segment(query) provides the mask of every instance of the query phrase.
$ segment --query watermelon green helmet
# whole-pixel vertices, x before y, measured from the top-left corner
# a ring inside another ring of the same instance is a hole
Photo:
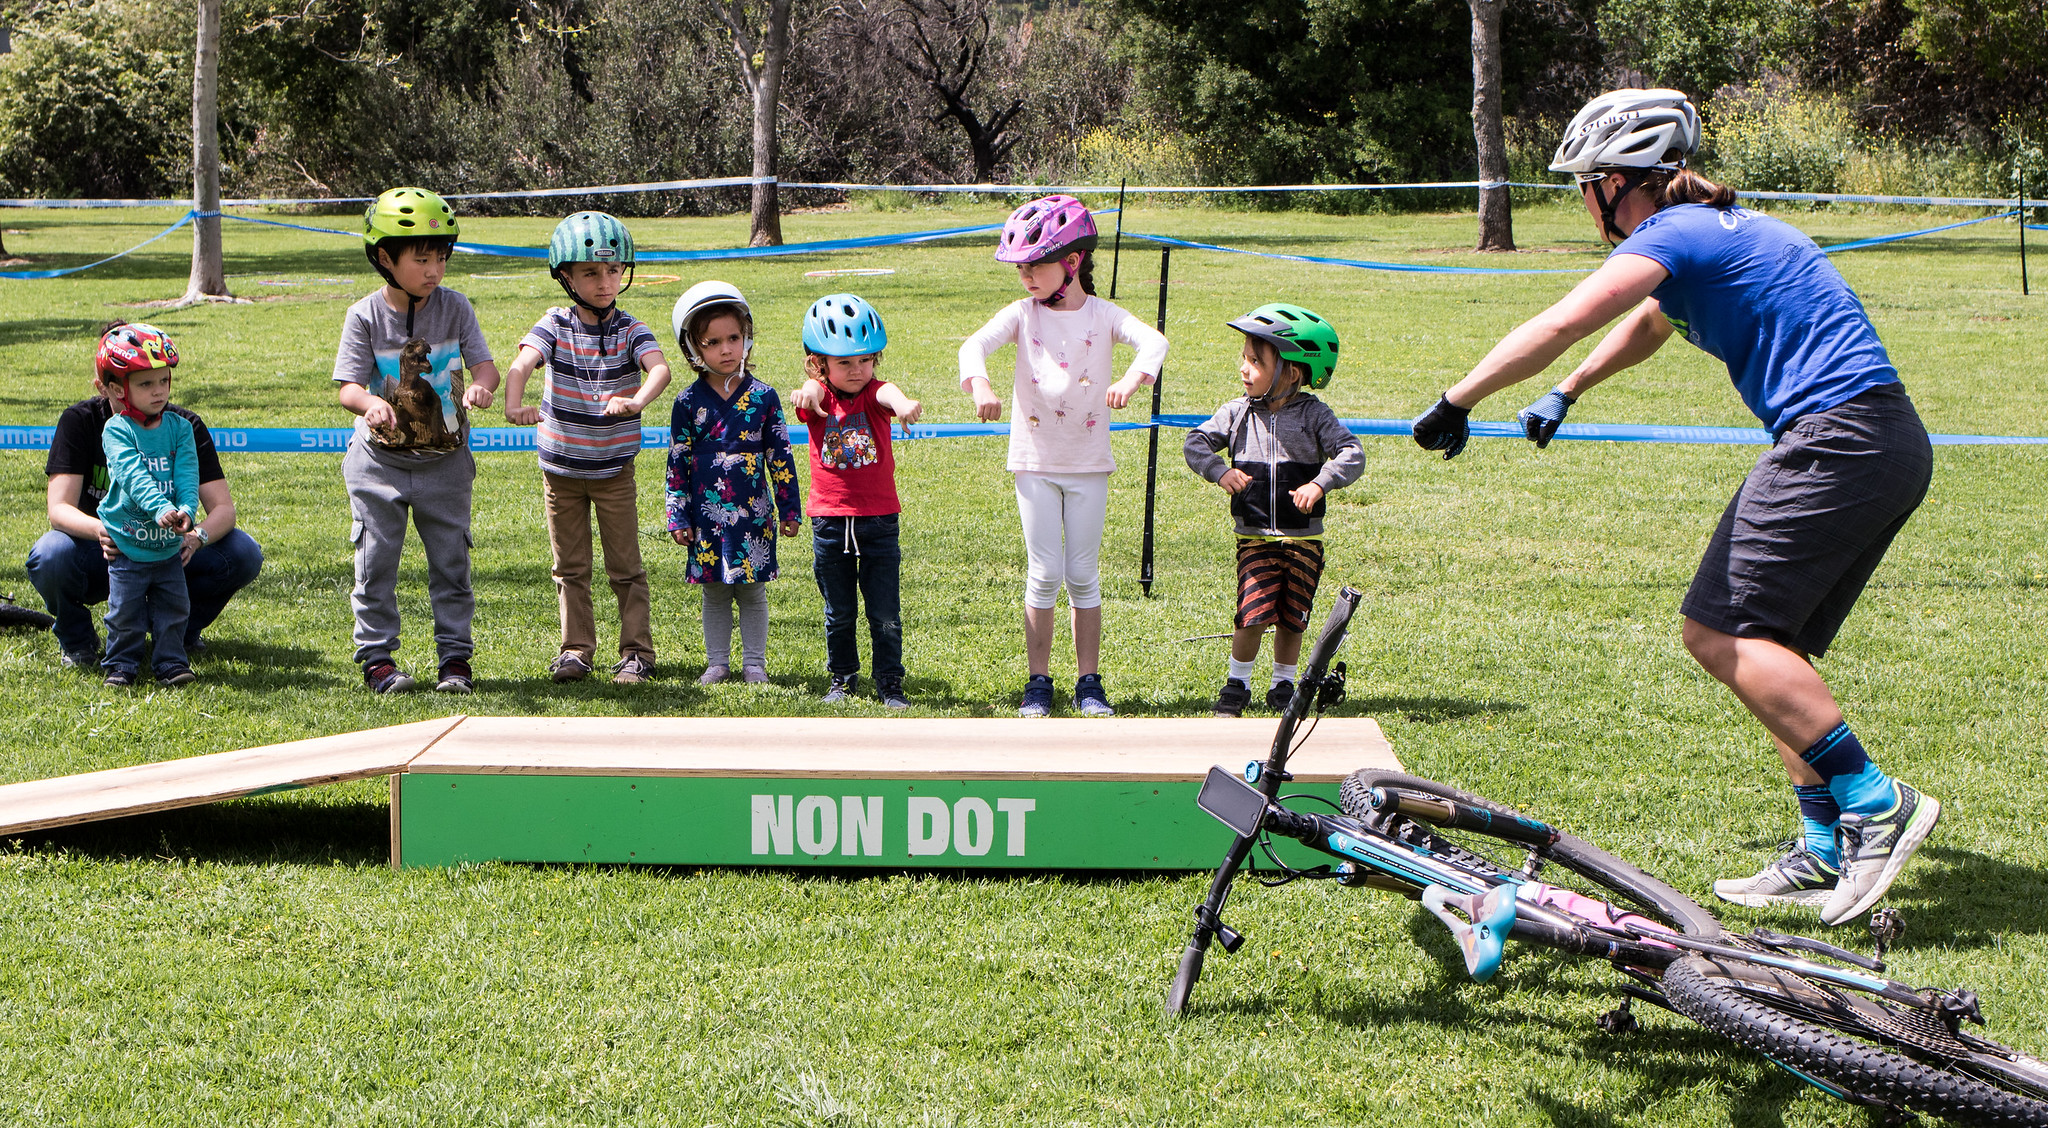
[[[557,272],[568,262],[615,262],[626,268],[635,264],[634,243],[624,224],[613,216],[602,212],[586,211],[570,215],[557,225],[551,239],[548,258],[550,270]]]
[[[1300,306],[1284,303],[1269,303],[1227,323],[1229,327],[1273,346],[1282,360],[1302,364],[1308,372],[1306,386],[1319,391],[1330,382],[1338,357],[1339,337],[1333,326],[1316,314]]]
[[[624,269],[626,277],[618,292],[622,293],[631,287],[635,256],[634,243],[624,224],[614,216],[602,212],[586,211],[570,215],[558,224],[551,237],[548,258],[550,273],[574,303],[588,309],[600,319],[607,317],[616,307],[616,301],[603,307],[597,307],[583,300],[569,284],[566,267],[576,262],[616,263]]]

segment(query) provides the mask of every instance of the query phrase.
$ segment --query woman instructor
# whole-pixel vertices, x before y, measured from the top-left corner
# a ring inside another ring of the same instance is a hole
[[[1684,168],[1700,142],[1697,112],[1682,93],[1660,90],[1615,90],[1590,102],[1573,120],[1549,168],[1573,174],[1604,239],[1617,244],[1603,266],[1547,310],[1512,331],[1413,425],[1416,442],[1453,458],[1467,442],[1469,410],[1492,393],[1543,371],[1572,345],[1618,317],[1623,319],[1559,385],[1518,415],[1532,441],[1545,447],[1577,398],[1608,376],[1646,360],[1676,331],[1725,363],[1743,401],[1774,437],[1725,511],[1682,603],[1684,645],[1705,670],[1729,688],[1773,737],[1797,795],[1804,832],[1787,853],[1751,877],[1715,882],[1715,895],[1740,904],[1814,904],[1830,926],[1855,918],[1877,902],[1940,817],[1939,802],[1882,773],[1866,754],[1811,660],[1823,654],[1893,539],[1927,493],[1933,464],[1929,439],[1860,301],[1815,243],[1786,223],[1734,206],[1735,193]]]

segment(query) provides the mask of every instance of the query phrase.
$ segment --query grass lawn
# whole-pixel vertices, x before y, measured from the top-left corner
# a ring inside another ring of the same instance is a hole
[[[1231,919],[1253,942],[1210,963],[1190,1018],[1169,1023],[1159,1009],[1205,876],[876,874],[507,866],[389,872],[383,786],[363,782],[0,842],[0,1123],[46,1125],[389,1124],[1281,1124],[1862,1125],[1870,1118],[1677,1018],[1646,1014],[1640,1034],[1611,1037],[1593,1024],[1618,998],[1615,973],[1521,950],[1486,987],[1468,983],[1450,938],[1422,909],[1372,893],[1322,887],[1240,891]],[[1367,439],[1366,477],[1331,498],[1328,582],[1367,592],[1349,647],[1354,713],[1378,717],[1406,765],[1551,818],[1705,899],[1712,878],[1752,871],[1795,826],[1790,794],[1764,733],[1681,650],[1676,606],[1713,524],[1757,448],[1480,440],[1450,464],[1397,439]],[[451,714],[815,714],[825,683],[821,618],[804,540],[786,541],[771,603],[770,686],[701,688],[697,602],[660,527],[661,459],[639,459],[643,532],[653,574],[661,679],[644,687],[550,683],[556,609],[532,455],[482,455],[475,505],[478,694],[374,699],[350,662],[348,509],[336,455],[227,455],[242,524],[265,545],[266,570],[218,624],[186,690],[114,692],[59,668],[49,636],[0,635],[0,783],[165,759]],[[1933,493],[1897,543],[1822,668],[1880,763],[1944,800],[1945,822],[1889,898],[1909,918],[1897,978],[1979,990],[1995,1036],[2048,1056],[2048,846],[2038,830],[2048,712],[2048,551],[2041,534],[2048,447],[1938,447]],[[92,339],[107,318],[145,318],[173,333],[183,358],[174,396],[220,426],[343,426],[328,379],[342,311],[375,282],[352,239],[229,224],[230,285],[255,304],[166,311],[127,305],[181,294],[190,260],[184,233],[81,276],[0,287],[0,425],[46,425],[87,390]],[[1572,278],[1398,275],[1181,251],[1173,257],[1165,411],[1207,413],[1235,392],[1233,316],[1270,299],[1300,301],[1336,322],[1346,357],[1325,397],[1344,416],[1412,416]],[[1000,440],[948,439],[900,444],[908,685],[922,715],[1008,715],[1022,686],[1021,543]],[[1840,256],[1933,432],[2048,434],[2043,298],[2021,299],[2009,223]],[[954,372],[957,343],[1019,290],[979,238],[834,256],[649,267],[622,303],[666,335],[669,306],[692,280],[722,276],[755,299],[760,374],[786,390],[797,372],[799,318],[815,296],[852,288],[880,307],[893,339],[883,367],[942,423],[972,419]],[[1221,681],[1225,641],[1234,595],[1224,497],[1185,471],[1170,431],[1161,455],[1158,581],[1149,599],[1137,585],[1145,437],[1121,433],[1105,559],[1106,682],[1126,715],[1202,715]],[[1474,257],[1470,215],[1343,217],[1134,207],[1130,229],[1259,249],[1412,262],[1590,268],[1602,253],[1582,210],[1547,201],[1516,213],[1520,256]],[[1753,426],[1717,362],[1680,342],[1580,403],[1571,421]],[[53,266],[87,262],[160,231],[175,212],[12,212],[7,248]],[[558,290],[536,263],[463,255],[448,280],[474,300],[501,363]],[[0,588],[35,602],[20,563],[44,524],[42,455],[0,451]],[[791,215],[791,242],[996,221],[997,205]],[[641,249],[720,247],[745,241],[744,216],[632,223]],[[1934,225],[1929,213],[1784,212],[1825,244]],[[399,584],[413,668],[427,666],[425,578],[415,544]],[[1120,304],[1152,320],[1158,255],[1125,242]],[[543,245],[550,220],[474,219],[463,229],[478,242]],[[1729,908],[1731,924],[1818,932],[1812,918]],[[1544,390],[1533,380],[1476,413],[1501,420]],[[806,269],[893,266],[894,276],[808,281]]]

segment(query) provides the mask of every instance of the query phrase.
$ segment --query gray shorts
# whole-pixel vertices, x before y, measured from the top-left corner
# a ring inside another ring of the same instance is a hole
[[[1736,637],[1769,639],[1818,658],[1826,651],[1892,541],[1925,496],[1932,476],[1932,451],[1926,432],[1901,383],[1870,389],[1841,405],[1802,416],[1762,456],[1724,512],[1682,604],[1682,614],[1700,624]]]

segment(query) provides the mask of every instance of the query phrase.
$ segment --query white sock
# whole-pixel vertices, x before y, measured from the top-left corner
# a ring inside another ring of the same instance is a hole
[[[1248,685],[1253,675],[1255,667],[1255,660],[1241,662],[1233,658],[1229,662],[1229,671],[1227,677],[1243,682]]]
[[[1292,683],[1298,680],[1298,664],[1281,664],[1276,662],[1273,667],[1273,684],[1277,686],[1283,682]]]

